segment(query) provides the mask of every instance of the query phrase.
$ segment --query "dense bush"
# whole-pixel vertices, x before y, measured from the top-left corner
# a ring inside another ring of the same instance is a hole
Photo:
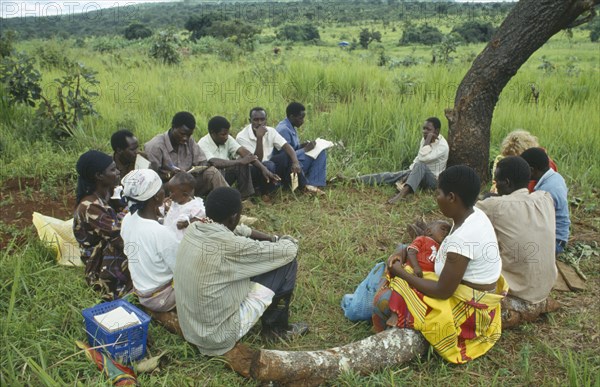
[[[432,45],[438,44],[442,42],[444,36],[438,28],[426,24],[420,26],[408,25],[404,28],[403,34],[399,42],[400,45],[407,45],[415,43],[419,44]]]
[[[160,31],[154,38],[150,52],[150,56],[155,59],[162,61],[165,64],[173,65],[178,64],[181,60],[181,56],[178,50],[180,44],[180,40],[177,34],[172,31],[166,30],[168,31]]]
[[[39,60],[39,63],[42,68],[49,69],[55,68],[60,69],[68,65],[72,62],[68,56],[68,52],[65,47],[66,45],[64,41],[60,40],[48,40],[50,41],[45,41],[35,50],[36,56]]]
[[[0,29],[0,58],[8,56],[12,53],[13,49],[13,43],[16,37],[15,31],[10,31],[2,32]]]
[[[0,63],[0,81],[4,86],[8,95],[8,101],[12,106],[16,103],[23,103],[33,107],[41,95],[42,90],[40,86],[41,75],[39,71],[34,67],[35,59],[30,57],[23,53],[4,57]]]
[[[457,34],[467,43],[471,43],[488,42],[491,38],[495,31],[495,29],[490,22],[482,22],[472,20],[474,21],[468,21],[453,28],[452,32]]]
[[[122,48],[128,45],[127,41],[123,38],[118,36],[111,37],[99,37],[93,40],[91,46],[92,50],[97,51],[101,53],[105,53],[114,51]]]
[[[308,23],[303,24],[288,24],[283,26],[279,28],[276,34],[277,38],[282,40],[297,41],[306,41],[304,42],[312,41],[316,41],[320,40],[320,35],[318,29],[315,25]]]
[[[143,24],[139,23],[132,23],[125,29],[124,33],[124,37],[128,40],[134,40],[147,38],[152,36],[152,31],[148,27]]]
[[[366,28],[361,30],[359,37],[359,42],[362,48],[367,49],[370,43],[373,41],[381,42],[381,33],[378,31],[370,31]]]
[[[596,17],[589,27],[590,31],[590,41],[595,42],[599,41],[600,37],[600,20]]]

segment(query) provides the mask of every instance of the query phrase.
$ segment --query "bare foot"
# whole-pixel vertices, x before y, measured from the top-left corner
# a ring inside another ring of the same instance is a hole
[[[406,185],[404,185],[399,193],[395,195],[395,196],[388,200],[387,204],[394,204],[400,200],[404,199],[413,192],[410,186]]]

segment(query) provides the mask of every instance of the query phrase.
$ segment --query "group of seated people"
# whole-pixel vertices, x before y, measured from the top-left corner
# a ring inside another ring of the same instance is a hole
[[[326,182],[326,151],[314,158],[305,154],[314,147],[314,142],[300,143],[297,130],[304,122],[305,107],[295,101],[286,108],[287,118],[274,128],[266,126],[266,111],[255,107],[249,113],[250,124],[232,138],[228,120],[217,115],[208,121],[208,133],[197,142],[192,137],[196,124],[193,115],[184,111],[175,115],[170,129],[147,142],[142,153],[136,137],[129,131],[119,131],[112,136],[113,157],[92,149],[82,155],[77,162],[78,182],[73,231],[79,243],[88,284],[111,300],[135,291],[142,306],[156,313],[176,312],[181,334],[205,355],[223,355],[260,320],[265,340],[288,339],[308,332],[307,323],[289,323],[289,308],[296,281],[298,242],[294,237],[265,234],[240,223],[244,199],[258,193],[267,193],[280,186],[290,186],[293,172],[298,176],[299,186],[312,193],[319,193]],[[500,337],[501,328],[529,321],[557,306],[548,296],[556,278],[555,255],[563,250],[568,239],[569,223],[566,186],[561,176],[551,168],[547,153],[539,147],[525,149],[517,155],[504,155],[494,166],[495,193],[479,201],[481,182],[474,170],[466,166],[446,167],[449,146],[440,133],[441,122],[433,116],[424,122],[418,152],[408,170],[367,175],[354,179],[365,184],[401,184],[392,204],[421,189],[435,189],[438,208],[453,223],[434,221],[410,246],[398,248],[388,259],[385,279],[374,301],[373,325],[377,332],[390,327],[418,329],[445,360],[460,364],[486,353]],[[134,169],[137,155],[142,155],[151,163],[148,169]],[[118,185],[123,186],[120,196],[115,194]],[[536,181],[530,193],[530,178]],[[228,187],[236,181],[238,190]]]

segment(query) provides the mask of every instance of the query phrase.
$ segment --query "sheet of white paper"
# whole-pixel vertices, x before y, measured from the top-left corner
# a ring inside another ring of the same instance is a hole
[[[149,169],[151,164],[150,161],[145,158],[139,154],[137,154],[136,157],[135,165],[135,169]]]
[[[135,313],[131,312],[131,313],[124,309],[124,308],[120,306],[106,313],[94,316],[95,320],[106,329],[109,331],[113,331],[136,325],[141,324],[141,322]]]
[[[334,143],[325,139],[317,138],[315,147],[310,151],[305,153],[308,156],[314,159],[317,158],[322,151],[331,147],[334,146]]]

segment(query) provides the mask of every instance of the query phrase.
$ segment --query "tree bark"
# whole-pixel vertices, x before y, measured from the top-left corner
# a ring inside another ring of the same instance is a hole
[[[272,382],[278,385],[297,386],[316,386],[335,378],[345,371],[351,371],[363,374],[368,374],[386,367],[397,366],[418,356],[424,354],[428,347],[428,343],[419,332],[407,329],[390,329],[356,342],[339,347],[316,351],[288,351],[266,350],[254,351],[244,346],[239,345],[225,355],[230,367],[244,376],[253,378],[264,383]]]
[[[600,0],[522,0],[517,3],[484,49],[477,57],[460,84],[457,91],[453,109],[447,109],[446,114],[449,124],[449,140],[450,152],[448,165],[466,164],[475,169],[484,182],[488,180],[489,166],[490,128],[494,109],[500,94],[508,82],[535,51],[541,47],[548,39],[561,30],[577,24],[576,19],[588,10],[593,15],[595,5],[599,4]]]

